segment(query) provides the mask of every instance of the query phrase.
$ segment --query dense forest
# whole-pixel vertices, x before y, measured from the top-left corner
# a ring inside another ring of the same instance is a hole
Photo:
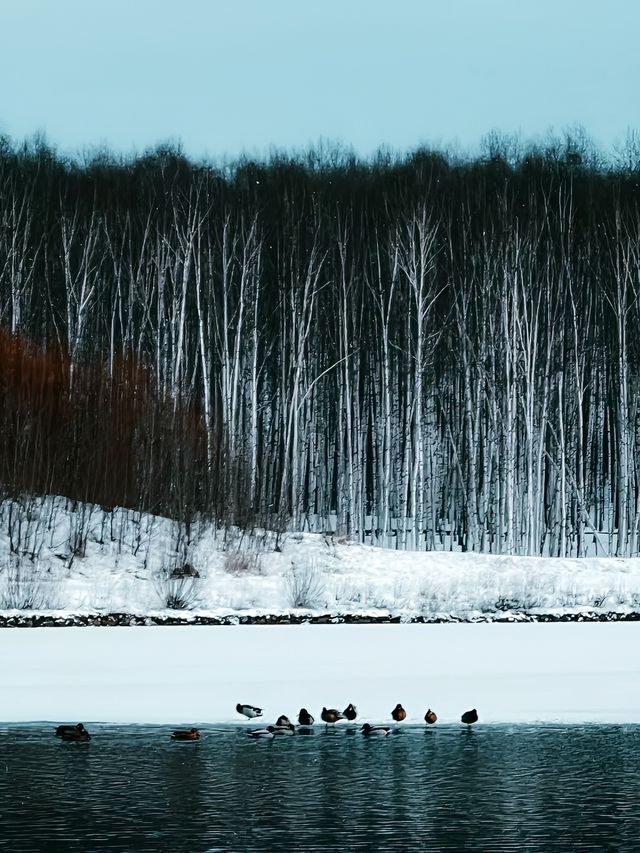
[[[243,527],[326,530],[384,546],[425,549],[448,547],[508,554],[583,555],[596,539],[605,552],[632,556],[640,551],[640,160],[632,144],[615,160],[605,160],[580,136],[513,153],[506,141],[495,139],[473,160],[422,150],[400,158],[383,154],[366,162],[338,149],[220,167],[192,162],[168,146],[128,160],[101,153],[81,161],[66,159],[39,140],[19,145],[0,139],[0,483],[3,497],[56,493],[107,507],[126,506],[174,517],[188,529],[196,517]]]

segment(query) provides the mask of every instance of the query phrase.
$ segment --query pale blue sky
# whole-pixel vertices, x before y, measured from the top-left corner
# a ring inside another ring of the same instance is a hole
[[[325,140],[338,140],[366,155],[382,145],[406,151],[424,143],[474,149],[488,131],[520,132],[525,139],[582,125],[604,148],[623,140],[629,128],[640,129],[640,2],[636,0],[382,0],[185,0],[0,0],[0,131],[18,139],[39,130],[68,153],[104,143],[126,154],[169,139],[180,140],[189,155],[233,158],[244,151],[263,154],[271,145],[292,150]]]

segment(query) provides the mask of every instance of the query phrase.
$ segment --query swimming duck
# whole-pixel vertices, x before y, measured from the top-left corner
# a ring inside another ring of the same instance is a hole
[[[372,736],[385,736],[390,734],[391,730],[390,728],[382,726],[373,726],[365,722],[362,727],[361,731],[363,735]]]
[[[478,715],[476,709],[472,709],[463,713],[461,718],[461,722],[470,725],[478,721]]]
[[[191,740],[198,740],[200,737],[200,731],[196,728],[189,729],[174,730],[171,735],[171,739],[179,740],[184,741]]]
[[[357,716],[357,709],[351,702],[343,712],[343,716],[349,721],[354,721]]]
[[[321,713],[321,719],[327,724],[335,724],[338,720],[344,719],[344,715],[336,709],[328,709],[324,706]]]
[[[425,722],[428,724],[434,724],[437,720],[437,716],[435,712],[430,709],[428,709],[425,715]]]
[[[265,728],[251,731],[248,734],[249,737],[255,739],[270,739],[274,738],[275,734],[275,726],[270,725]]]
[[[298,720],[299,725],[304,726],[310,726],[314,724],[314,718],[304,707],[299,711]]]
[[[60,725],[56,727],[55,734],[59,737],[63,737],[65,733],[70,733],[79,732],[81,733],[87,731],[82,723],[78,723],[77,725]]]
[[[257,717],[262,716],[263,712],[260,708],[247,704],[236,704],[236,711],[249,719]]]
[[[63,730],[60,735],[63,741],[84,742],[88,741],[92,738],[89,733],[82,724],[79,724],[75,727],[70,727],[70,730]]]
[[[391,715],[394,721],[399,722],[405,720],[406,716],[406,711],[399,702],[393,710],[392,709]]]

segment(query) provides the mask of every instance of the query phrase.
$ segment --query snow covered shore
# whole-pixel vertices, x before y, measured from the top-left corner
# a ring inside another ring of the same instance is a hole
[[[55,497],[0,505],[0,616],[20,618],[53,613],[57,619],[134,614],[137,620],[214,618],[231,621],[277,618],[342,620],[345,616],[363,619],[489,621],[483,624],[331,624],[105,628],[89,627],[0,630],[0,719],[7,721],[68,721],[242,723],[234,710],[237,701],[264,706],[266,722],[305,706],[317,715],[324,704],[341,708],[354,701],[363,720],[383,721],[397,702],[403,702],[411,722],[422,723],[427,706],[435,708],[442,724],[458,722],[462,711],[477,706],[483,722],[587,721],[640,722],[640,624],[489,624],[496,619],[632,616],[640,611],[640,559],[563,559],[384,550],[318,534],[223,531],[204,525],[195,528],[189,541],[181,542],[172,520],[121,510],[110,512]]]
[[[0,503],[0,613],[56,612],[59,620],[75,614],[132,614],[140,616],[205,615],[215,619],[289,614],[297,618],[315,614],[430,620],[488,620],[513,615],[545,616],[631,614],[640,612],[640,559],[591,558],[569,559],[466,554],[447,551],[415,552],[390,550],[358,544],[331,535],[258,531],[219,530],[209,524],[194,524],[187,539],[172,520],[118,508],[111,513],[92,505],[48,497]]]
[[[408,710],[408,723],[422,723],[427,706],[437,710],[440,725],[459,722],[461,712],[476,706],[482,723],[503,722],[640,722],[640,623],[617,624],[334,625],[131,628],[127,629],[85,628],[0,631],[0,720],[5,722],[46,721],[64,722],[213,723],[245,722],[234,710],[237,702],[262,705],[265,722],[273,722],[280,713],[295,715],[303,705],[318,717],[323,705],[341,708],[353,701],[362,720],[385,721],[398,701]]]

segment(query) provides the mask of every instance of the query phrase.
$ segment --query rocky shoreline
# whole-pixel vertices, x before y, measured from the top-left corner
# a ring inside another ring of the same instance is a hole
[[[333,614],[329,613],[311,614],[232,614],[220,616],[189,614],[179,615],[153,614],[147,615],[124,613],[67,614],[25,613],[0,614],[0,628],[79,627],[129,627],[134,626],[257,625],[338,624],[391,624],[502,623],[631,622],[640,621],[640,612],[617,612],[584,611],[573,613],[536,613],[516,612],[484,614],[467,618],[449,615],[437,616],[409,616],[384,613],[379,615],[367,614]]]

